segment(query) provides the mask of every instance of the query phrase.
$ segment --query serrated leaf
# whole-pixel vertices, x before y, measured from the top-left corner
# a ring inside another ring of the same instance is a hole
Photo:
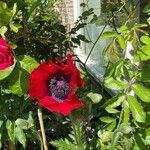
[[[116,80],[114,78],[110,77],[111,78],[107,78],[104,80],[104,84],[107,88],[115,90],[120,90],[124,89],[128,87],[128,83],[124,81],[118,80],[120,79]]]
[[[19,56],[18,59],[20,63],[21,67],[29,73],[31,73],[34,69],[38,67],[39,63],[33,58],[27,55],[22,55],[24,56]]]
[[[70,142],[62,139],[58,140],[57,140],[50,142],[51,144],[60,150],[73,150],[71,149],[75,150],[79,150],[77,147],[77,146]]]
[[[140,122],[145,122],[146,117],[146,113],[145,113],[141,104],[140,105],[136,98],[132,96],[129,96],[127,97],[130,110],[132,113],[132,115],[135,121]]]
[[[6,69],[2,70],[0,70],[0,80],[2,80],[9,76],[13,70],[15,66],[15,61],[14,64]]]
[[[93,103],[99,103],[101,101],[102,97],[102,95],[97,93],[95,93],[91,92],[86,95],[91,99]]]
[[[122,35],[118,35],[117,38],[119,44],[122,49],[125,50],[126,46],[124,37]]]
[[[109,123],[113,122],[113,121],[117,119],[111,117],[105,116],[107,117],[100,117],[100,119],[102,122]]]
[[[110,31],[106,31],[108,32],[105,32],[102,34],[102,38],[111,38],[117,36],[117,33],[112,31],[113,32]]]
[[[24,148],[26,144],[26,138],[25,134],[21,128],[17,126],[15,129],[15,135],[17,139],[23,146]]]
[[[133,86],[132,84],[132,89],[135,93],[142,101],[146,102],[150,102],[150,89],[149,89],[145,87],[140,84],[134,84]]]

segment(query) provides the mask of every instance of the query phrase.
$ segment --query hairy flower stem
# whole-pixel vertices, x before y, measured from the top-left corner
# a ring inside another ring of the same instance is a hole
[[[84,144],[83,139],[83,128],[82,130],[83,124],[76,121],[72,115],[70,115],[70,119],[72,124],[73,131],[75,139],[75,142],[78,148],[78,150],[84,150],[84,149],[83,142]]]
[[[38,109],[38,115],[40,126],[42,138],[43,143],[44,147],[44,150],[48,150],[47,142],[45,132],[43,120],[43,117],[41,109]]]
[[[82,130],[80,126],[79,125],[81,124],[73,124],[75,123],[72,124],[75,137],[75,139],[77,146],[79,150],[84,150],[83,145],[82,132]]]

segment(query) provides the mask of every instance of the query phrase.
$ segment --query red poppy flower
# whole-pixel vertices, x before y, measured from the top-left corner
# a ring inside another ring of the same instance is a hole
[[[12,53],[12,49],[7,43],[4,39],[0,38],[0,71],[6,69],[14,64],[14,57]]]
[[[57,61],[59,65],[56,64],[51,61],[47,63],[43,63],[31,73],[29,83],[29,94],[31,98],[39,101],[39,105],[44,107],[51,111],[52,112],[58,112],[66,116],[67,115],[73,110],[79,107],[85,106],[84,105],[84,103],[80,102],[75,93],[78,87],[83,87],[84,82],[83,81],[80,76],[80,73],[78,69],[74,66],[72,58],[72,55],[68,54],[67,57],[67,63],[65,64],[58,58],[57,57]]]

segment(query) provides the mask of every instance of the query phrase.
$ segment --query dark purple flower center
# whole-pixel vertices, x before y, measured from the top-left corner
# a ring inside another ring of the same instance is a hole
[[[63,76],[58,76],[53,78],[50,80],[50,82],[49,87],[51,95],[55,100],[59,102],[63,102],[67,97],[68,95],[71,91],[71,89],[68,82],[67,81]]]

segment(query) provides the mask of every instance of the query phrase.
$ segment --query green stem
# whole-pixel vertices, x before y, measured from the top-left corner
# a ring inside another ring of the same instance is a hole
[[[78,123],[75,123],[73,119],[72,118],[71,116],[70,119],[72,123],[73,130],[75,138],[75,141],[78,148],[78,150],[84,150],[83,145],[83,139],[82,128],[82,124]]]

